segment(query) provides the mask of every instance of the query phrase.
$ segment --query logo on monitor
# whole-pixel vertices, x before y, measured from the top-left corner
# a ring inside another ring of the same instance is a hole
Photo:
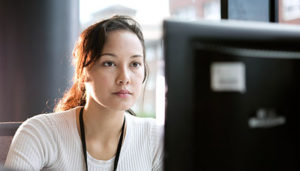
[[[268,128],[277,126],[284,125],[286,121],[286,118],[282,116],[279,116],[274,109],[270,109],[262,108],[258,110],[257,109],[256,116],[250,118],[248,122],[249,127],[252,128]]]

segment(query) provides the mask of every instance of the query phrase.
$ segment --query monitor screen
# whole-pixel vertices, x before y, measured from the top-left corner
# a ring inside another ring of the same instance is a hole
[[[233,171],[300,170],[300,165],[298,157],[300,153],[299,130],[300,108],[300,31],[299,26],[290,26],[277,24],[234,21],[206,21],[190,22],[175,20],[164,20],[164,39],[165,69],[167,89],[167,95],[165,129],[165,171],[188,170],[199,170],[206,171],[229,170]]]

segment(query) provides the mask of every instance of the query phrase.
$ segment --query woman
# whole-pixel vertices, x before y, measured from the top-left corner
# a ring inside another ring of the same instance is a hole
[[[73,60],[76,69],[73,85],[56,106],[55,113],[38,115],[24,122],[17,132],[12,142],[5,165],[7,167],[24,170],[117,170],[143,171],[148,170],[162,170],[162,127],[157,125],[153,119],[143,119],[130,115],[130,108],[135,102],[139,96],[147,76],[147,70],[145,62],[145,49],[143,35],[137,23],[131,18],[124,16],[115,16],[95,24],[83,31],[73,51]]]

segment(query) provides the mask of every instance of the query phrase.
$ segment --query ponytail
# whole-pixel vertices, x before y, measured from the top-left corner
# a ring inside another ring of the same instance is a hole
[[[85,90],[84,86],[80,86],[78,82],[79,81],[75,82],[69,90],[64,94],[63,98],[59,100],[59,101],[56,105],[54,109],[54,113],[55,112],[65,111],[78,106],[84,106],[86,102],[85,94]]]

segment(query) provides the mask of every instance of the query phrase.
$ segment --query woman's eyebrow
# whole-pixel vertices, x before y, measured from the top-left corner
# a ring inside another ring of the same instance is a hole
[[[112,53],[103,53],[99,56],[109,56],[116,57],[118,56]]]
[[[132,58],[143,57],[142,55],[134,55],[132,56],[130,57]]]
[[[112,53],[103,53],[99,56],[107,56],[116,57],[118,56]],[[135,54],[137,55],[133,55],[129,58],[131,58],[144,57],[142,56],[144,55]]]

